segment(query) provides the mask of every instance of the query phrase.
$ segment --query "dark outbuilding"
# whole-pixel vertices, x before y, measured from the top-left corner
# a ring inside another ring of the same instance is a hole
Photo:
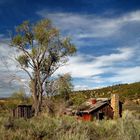
[[[19,118],[23,117],[21,118],[31,118],[32,116],[32,105],[19,105],[14,109],[12,111],[13,117]]]

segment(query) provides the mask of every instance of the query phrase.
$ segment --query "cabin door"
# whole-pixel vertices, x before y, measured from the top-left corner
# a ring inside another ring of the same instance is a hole
[[[104,118],[104,114],[105,113],[101,112],[99,114],[99,120],[105,119]]]

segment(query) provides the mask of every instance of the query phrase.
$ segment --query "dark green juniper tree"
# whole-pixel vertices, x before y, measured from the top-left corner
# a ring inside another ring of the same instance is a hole
[[[28,75],[30,79],[30,86],[32,94],[33,102],[33,106],[35,111],[35,115],[36,117],[41,110],[41,107],[43,94],[45,90],[43,87],[47,81],[58,68],[63,65],[67,62],[69,56],[73,55],[76,51],[76,50],[75,46],[71,43],[69,38],[64,38],[60,37],[60,33],[59,33],[58,29],[53,26],[50,20],[46,19],[40,21],[33,25],[27,21],[24,22],[16,28],[16,30],[15,34],[12,38],[12,46],[13,46],[20,50],[19,56],[16,59],[19,63],[21,67]]]

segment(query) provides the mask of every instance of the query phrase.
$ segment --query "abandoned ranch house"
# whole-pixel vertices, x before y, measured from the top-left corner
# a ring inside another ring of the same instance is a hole
[[[88,100],[88,101],[83,104],[83,108],[82,106],[81,109],[78,110],[76,114],[77,114],[79,120],[80,119],[88,121],[91,121],[95,119],[97,119],[101,120],[105,118],[107,119],[111,119],[118,118],[122,116],[122,102],[119,101],[119,96],[116,94],[112,94],[111,99],[105,98],[100,98],[94,99],[96,98],[92,99],[94,98]]]

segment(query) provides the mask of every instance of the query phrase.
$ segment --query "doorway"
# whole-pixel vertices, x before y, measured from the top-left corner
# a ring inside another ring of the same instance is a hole
[[[101,112],[99,114],[99,120],[105,119],[104,118],[104,114],[105,113]]]

